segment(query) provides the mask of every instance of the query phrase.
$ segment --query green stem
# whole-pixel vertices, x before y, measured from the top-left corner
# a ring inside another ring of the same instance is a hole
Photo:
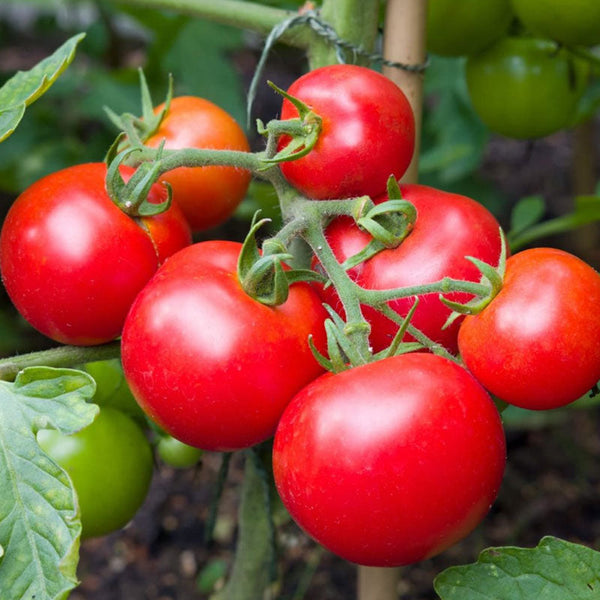
[[[131,160],[138,164],[149,161],[155,161],[160,163],[159,173],[163,174],[171,170],[182,166],[189,167],[214,166],[233,166],[250,170],[256,175],[266,172],[269,167],[265,168],[265,164],[261,159],[264,154],[231,150],[203,149],[190,148],[171,150],[163,150],[158,159],[159,149],[145,147],[131,153]]]
[[[304,239],[311,247],[335,288],[344,309],[346,321],[346,330],[347,336],[356,350],[357,356],[361,357],[361,362],[366,363],[372,361],[372,354],[370,349],[369,340],[370,327],[363,315],[359,295],[361,289],[351,278],[338,261],[328,243],[322,227],[310,222],[304,234]]]
[[[490,292],[490,287],[485,284],[455,279],[448,277],[444,277],[443,279],[433,282],[416,286],[408,286],[399,288],[380,290],[376,290],[359,288],[360,302],[374,306],[393,300],[436,293],[441,294],[460,292],[471,294],[475,296],[486,297]]]
[[[262,3],[236,0],[118,0],[117,4],[128,6],[139,6],[147,10],[163,9],[200,18],[204,18],[213,22],[253,31],[266,36],[275,25],[295,14],[294,12],[264,5]],[[304,48],[308,46],[315,35],[305,27],[291,29],[283,34],[281,40],[289,45]]]
[[[323,0],[321,12],[322,19],[334,28],[339,39],[357,46],[368,52],[373,51],[378,34],[379,12],[379,0]],[[313,69],[323,65],[334,64],[338,62],[335,47],[328,41],[321,38],[314,41],[309,48],[308,53],[310,69]],[[359,57],[346,56],[347,62],[360,62]]]
[[[19,371],[27,367],[36,366],[63,367],[76,367],[85,363],[120,357],[120,342],[116,341],[105,344],[94,346],[62,346],[45,350],[14,356],[0,360],[0,380],[13,381]]]
[[[274,552],[274,532],[271,513],[269,481],[255,449],[246,451],[244,475],[239,512],[239,535],[232,572],[225,587],[210,600],[252,600],[269,597],[268,590],[273,580]]]

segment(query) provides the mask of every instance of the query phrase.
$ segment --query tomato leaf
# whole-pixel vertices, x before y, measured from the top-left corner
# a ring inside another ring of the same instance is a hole
[[[575,198],[575,206],[573,211],[567,214],[533,224],[527,228],[514,232],[510,232],[507,237],[511,248],[514,251],[538,239],[575,230],[585,225],[600,221],[600,195],[582,195]]]
[[[14,131],[24,115],[25,107],[33,102],[43,94],[56,80],[74,58],[76,45],[84,38],[85,34],[81,33],[70,38],[51,55],[41,61],[31,69],[27,71],[19,71],[0,88],[0,141],[4,140]]]
[[[502,547],[485,549],[480,555],[477,562],[469,565],[452,567],[439,574],[434,582],[435,589],[442,600],[522,600],[533,598],[540,600],[584,600],[598,597],[600,590],[600,553],[586,547],[547,536],[534,548]]]
[[[536,195],[522,198],[516,203],[511,213],[510,230],[510,235],[515,236],[537,223],[543,218],[546,208],[544,199],[540,196]]]
[[[0,484],[2,491],[0,498],[0,546],[4,551],[0,564],[0,598],[35,598],[39,600],[63,600],[77,583],[76,574],[81,527],[75,494],[68,476],[41,450],[36,441],[36,432],[43,427],[53,427],[65,433],[72,433],[91,423],[98,410],[98,406],[85,402],[94,395],[95,385],[90,375],[75,370],[44,367],[30,367],[20,372],[13,383],[0,380]]]

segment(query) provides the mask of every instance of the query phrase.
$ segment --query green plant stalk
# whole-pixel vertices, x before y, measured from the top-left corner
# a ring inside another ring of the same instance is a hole
[[[45,350],[18,355],[0,360],[0,380],[10,381],[14,380],[19,371],[26,367],[37,366],[62,367],[73,367],[91,362],[120,357],[120,341],[108,342],[110,343],[94,346],[61,346]]]
[[[266,36],[275,25],[295,14],[295,12],[268,6],[261,3],[237,0],[113,0],[115,4],[123,6],[139,6],[148,10],[166,10],[201,18],[217,23],[255,32]],[[289,45],[304,48],[308,47],[313,35],[310,31],[303,27],[289,30],[282,36],[281,41]]]
[[[275,560],[274,549],[273,525],[271,519],[271,513],[269,485],[256,450],[248,450],[246,454],[239,515],[240,531],[232,571],[227,583],[211,600],[253,600],[266,597],[265,593],[272,582],[272,566]]]
[[[347,336],[354,346],[363,364],[370,362],[372,357],[369,341],[370,327],[363,315],[359,294],[360,289],[338,261],[328,243],[322,227],[311,222],[303,236],[306,242],[310,245],[336,290],[344,309],[346,320],[346,330]]]
[[[334,28],[338,37],[342,40],[361,48],[367,52],[373,52],[378,34],[379,12],[379,0],[323,0],[321,11],[322,19]],[[329,41],[322,39],[315,39],[308,49],[309,66],[311,69],[330,64],[336,64],[338,60],[335,49]],[[350,52],[346,58],[347,62],[365,63],[364,59],[353,57]]]
[[[596,222],[600,221],[600,215],[594,213],[586,214],[571,213],[544,221],[530,227],[514,236],[509,236],[509,244],[513,252],[518,250],[539,239],[549,236],[559,234]]]

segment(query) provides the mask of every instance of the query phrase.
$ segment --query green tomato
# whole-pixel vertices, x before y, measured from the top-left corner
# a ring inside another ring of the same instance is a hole
[[[143,418],[144,413],[136,402],[132,393],[124,376],[122,367],[119,359],[111,359],[107,360],[86,363],[82,369],[89,373],[94,379],[96,383],[96,392],[92,401],[100,406],[107,406],[118,409],[135,418]]]
[[[589,74],[589,65],[582,60],[575,58],[566,51],[558,49],[552,41],[525,37],[506,37],[478,55],[469,57],[466,62],[466,83],[473,107],[481,119],[492,131],[511,138],[524,139],[544,137],[569,126],[574,118],[578,103],[585,89]]]
[[[510,0],[428,0],[426,23],[427,47],[429,51],[442,56],[464,56],[477,53],[505,35],[512,20],[513,14],[510,5]]]
[[[198,463],[203,453],[201,449],[188,445],[169,435],[165,435],[159,438],[157,445],[157,451],[160,458],[164,463],[175,468],[188,468]]]
[[[512,6],[519,20],[534,33],[538,34],[569,46],[583,45],[590,46],[600,43],[600,0],[512,0]]]
[[[54,430],[40,430],[37,435],[38,442],[43,450],[67,472],[72,481],[80,508],[82,524],[82,538],[102,536],[124,527],[138,511],[147,495],[153,472],[153,456],[151,447],[144,433],[135,421],[120,411],[107,407],[102,407],[96,419],[87,427],[72,435],[66,435]]]

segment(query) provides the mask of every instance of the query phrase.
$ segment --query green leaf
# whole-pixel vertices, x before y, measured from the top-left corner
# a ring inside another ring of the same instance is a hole
[[[480,165],[489,137],[489,132],[476,115],[472,107],[466,86],[464,74],[464,59],[432,56],[425,83],[425,90],[427,101],[424,105],[422,150],[419,165],[420,175],[429,176],[435,175],[444,187],[472,174]]]
[[[40,428],[53,427],[66,434],[73,433],[89,424],[98,412],[98,406],[85,402],[94,395],[95,384],[90,375],[76,370],[45,367],[29,367],[19,373],[14,383],[0,381],[0,519],[0,545],[4,550],[0,565],[0,598],[19,598],[25,600],[64,600],[77,583],[76,574],[81,526],[76,499],[70,480],[65,472],[41,450],[36,441],[36,434]]]
[[[477,562],[466,566],[451,567],[438,575],[434,582],[435,589],[442,600],[544,600],[592,600],[600,596],[600,553],[586,547],[548,536],[543,538],[536,548],[501,547],[484,550],[480,555]]]
[[[575,197],[575,203],[574,210],[570,213],[535,224],[521,231],[511,232],[507,237],[509,241],[511,249],[514,251],[538,239],[575,230],[583,226],[600,221],[600,196],[588,195],[584,195]]]
[[[541,220],[546,210],[544,198],[538,195],[521,198],[516,204],[511,212],[510,235],[516,235],[524,231]]]
[[[26,107],[42,95],[56,80],[74,58],[76,46],[86,34],[81,33],[70,38],[51,55],[41,61],[29,71],[19,71],[0,88],[0,142],[12,134],[23,117]]]

